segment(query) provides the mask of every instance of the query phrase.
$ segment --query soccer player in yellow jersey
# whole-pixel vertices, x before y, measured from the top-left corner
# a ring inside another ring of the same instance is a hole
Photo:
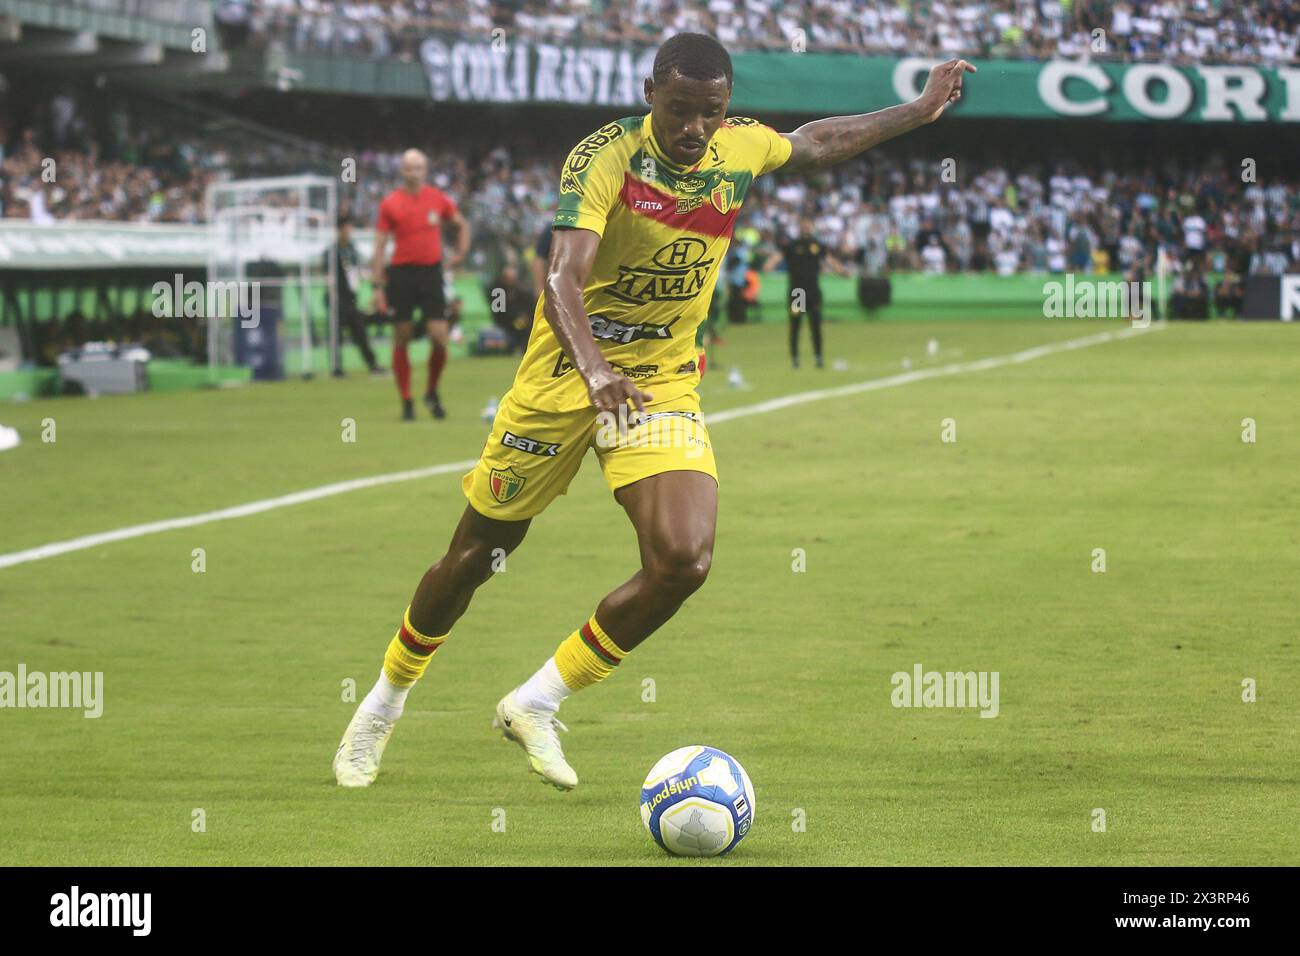
[[[636,528],[642,567],[602,600],[536,673],[498,702],[494,726],[524,749],[532,770],[558,789],[571,790],[579,780],[559,747],[556,714],[564,698],[609,676],[627,654],[671,618],[708,575],[714,542],[718,486],[713,453],[695,390],[699,377],[694,343],[740,210],[755,178],[779,169],[803,170],[830,166],[938,118],[961,94],[963,76],[975,68],[959,59],[934,67],[919,98],[875,113],[820,119],[785,135],[749,118],[727,117],[733,71],[727,51],[710,36],[685,33],[663,43],[643,87],[650,113],[608,123],[575,146],[562,170],[550,259],[527,350],[476,467],[462,482],[469,502],[444,556],[427,570],[385,655],[381,675],[347,727],[333,764],[339,785],[366,786],[376,778],[382,754],[408,694],[499,557],[520,545],[532,519],[566,490],[588,450],[594,450],[609,488]]]

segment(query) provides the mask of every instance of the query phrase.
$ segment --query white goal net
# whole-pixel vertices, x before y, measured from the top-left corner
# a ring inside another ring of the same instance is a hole
[[[274,378],[289,374],[312,375],[318,366],[338,368],[338,306],[334,256],[328,254],[336,240],[337,184],[328,177],[304,175],[213,183],[207,190],[206,204],[210,235],[207,271],[210,300],[220,304],[208,312],[208,359],[215,378],[217,365],[250,365],[256,378]],[[213,289],[239,293],[212,296]]]

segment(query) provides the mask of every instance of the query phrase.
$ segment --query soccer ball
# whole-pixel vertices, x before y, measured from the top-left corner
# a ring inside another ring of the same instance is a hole
[[[727,853],[736,846],[752,827],[755,811],[754,792],[748,774],[733,757],[715,748],[698,745],[677,749],[660,759],[647,775],[641,795],[641,814],[644,825],[654,841],[670,853],[681,856],[710,857]]]

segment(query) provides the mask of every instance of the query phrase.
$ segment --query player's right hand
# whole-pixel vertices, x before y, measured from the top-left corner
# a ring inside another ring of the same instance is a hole
[[[379,315],[387,314],[388,310],[388,306],[385,289],[382,287],[374,287],[372,301],[372,312]]]
[[[630,402],[638,412],[643,412],[645,404],[653,400],[652,395],[639,389],[630,379],[615,370],[612,366],[606,364],[587,379],[590,402],[598,411],[615,412],[626,403]]]
[[[919,99],[926,109],[927,122],[933,122],[940,118],[948,106],[961,100],[964,74],[977,72],[976,67],[965,60],[953,58],[932,68]]]

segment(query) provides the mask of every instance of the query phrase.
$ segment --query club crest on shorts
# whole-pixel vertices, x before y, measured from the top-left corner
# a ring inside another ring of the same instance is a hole
[[[505,469],[492,469],[490,473],[490,487],[494,498],[500,503],[505,503],[516,497],[526,482],[526,478],[517,474],[511,466]]]

